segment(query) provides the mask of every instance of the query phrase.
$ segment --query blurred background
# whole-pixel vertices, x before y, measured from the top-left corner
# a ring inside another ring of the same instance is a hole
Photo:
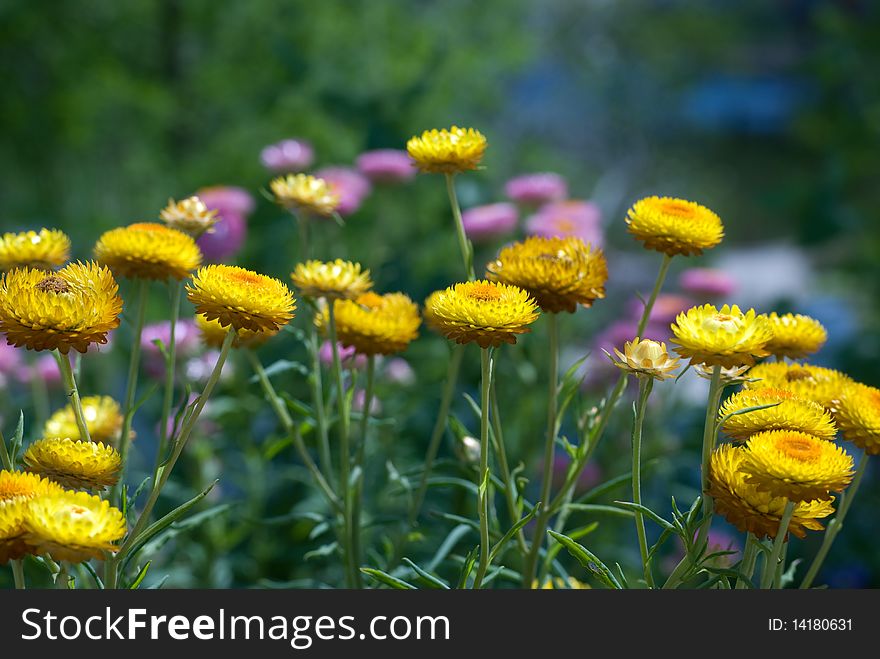
[[[356,184],[350,176],[360,153],[377,149],[403,149],[410,136],[432,127],[474,126],[490,140],[483,170],[457,178],[463,207],[515,201],[504,183],[522,173],[553,172],[568,183],[564,197],[589,203],[592,240],[606,249],[611,273],[607,299],[563,322],[569,363],[590,351],[584,397],[596,401],[606,384],[600,347],[623,343],[637,292],[649,292],[660,257],[640,249],[625,231],[624,212],[634,200],[653,193],[697,200],[720,214],[728,234],[722,246],[700,258],[675,260],[663,308],[669,316],[694,302],[727,301],[764,310],[812,314],[828,327],[830,341],[814,361],[876,386],[880,381],[880,189],[875,180],[880,169],[880,7],[866,0],[708,1],[511,0],[250,2],[177,1],[37,3],[7,0],[0,5],[0,69],[4,81],[0,109],[0,219],[4,232],[55,226],[72,236],[75,257],[86,258],[101,231],[135,221],[154,221],[166,202],[208,188],[226,204],[225,223],[209,258],[237,263],[286,279],[297,255],[296,227],[262,192],[275,172],[300,169],[325,173],[353,195],[344,228],[328,225],[317,238],[317,256],[355,258],[370,267],[380,290],[404,290],[416,300],[462,276],[442,179],[429,175],[382,182],[361,168]],[[226,388],[210,408],[215,427],[193,449],[181,491],[222,476],[205,524],[167,540],[161,571],[176,586],[320,585],[333,582],[334,558],[307,512],[316,504],[288,448],[278,448],[275,423],[243,361],[231,365]],[[416,480],[449,355],[444,341],[426,331],[399,364],[385,369],[373,470],[371,547],[365,562],[392,569],[406,532],[413,559],[449,533],[450,523],[432,516],[415,532],[406,531],[400,492]],[[697,491],[696,454],[701,425],[706,383],[689,376],[655,398],[649,455],[658,458],[647,496],[655,509],[667,513],[670,492],[689,501]],[[528,475],[536,475],[544,400],[532,390],[541,379],[542,327],[502,353],[500,393],[510,440]],[[871,472],[821,577],[832,586],[880,587],[873,515],[880,493]],[[128,327],[124,322],[113,345],[83,360],[84,377],[96,393],[122,394]],[[4,357],[3,430],[14,424],[18,408],[36,407],[26,385],[40,366],[29,356]],[[618,421],[588,476],[594,483],[625,472],[628,419],[622,404]],[[604,519],[591,548],[635,565],[637,550],[628,520]],[[524,233],[537,210],[518,203],[516,225],[477,240],[477,264],[485,263],[503,242]],[[471,510],[468,493],[433,487],[426,508]],[[293,336],[263,350],[264,363],[305,360]],[[147,413],[137,429],[142,468],[148,470],[154,422]],[[681,272],[694,266],[712,268],[720,289],[703,291]],[[440,470],[470,477],[450,438],[441,454]],[[308,396],[297,368],[287,367],[278,378],[294,395]],[[461,390],[477,391],[476,351],[467,360]],[[168,308],[164,291],[155,289],[148,320],[159,321]],[[472,431],[479,429],[465,401],[456,401],[456,416]],[[311,159],[285,148],[265,149],[289,138],[311,150]],[[813,537],[791,549],[810,557],[819,543]],[[50,387],[48,409],[62,405],[64,396]],[[198,355],[187,377],[198,378]],[[658,336],[670,321],[657,317]]]

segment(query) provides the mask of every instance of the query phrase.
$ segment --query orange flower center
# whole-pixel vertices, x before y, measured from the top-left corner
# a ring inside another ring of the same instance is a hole
[[[819,440],[811,441],[805,438],[791,435],[783,435],[776,440],[775,445],[780,452],[787,456],[803,462],[811,462],[819,459],[821,452]]]
[[[381,307],[384,301],[382,296],[371,291],[361,294],[357,299],[357,304],[358,304],[369,309],[375,309]]]
[[[70,285],[66,280],[56,275],[51,275],[46,277],[36,284],[35,288],[43,292],[62,293],[66,293],[70,291]]]
[[[734,317],[728,314],[717,313],[714,317],[714,320],[720,323],[728,323],[733,321]]]
[[[0,483],[0,501],[8,500],[18,496],[31,496],[33,493],[27,482],[22,482],[16,479],[4,483]]]
[[[242,284],[256,286],[263,283],[262,277],[256,273],[245,270],[236,270],[228,272],[227,278]]]
[[[680,202],[672,201],[667,201],[660,204],[660,209],[663,213],[677,217],[677,218],[690,219],[694,218],[696,214],[693,208],[689,205]]]
[[[165,226],[153,223],[136,223],[129,225],[129,229],[140,231],[149,232],[161,233],[170,231]]]
[[[501,296],[501,292],[498,287],[484,283],[474,283],[467,292],[468,297],[481,301],[498,300]]]
[[[569,219],[565,218],[561,218],[556,221],[556,227],[559,231],[567,233],[572,232],[576,229],[575,223]]]

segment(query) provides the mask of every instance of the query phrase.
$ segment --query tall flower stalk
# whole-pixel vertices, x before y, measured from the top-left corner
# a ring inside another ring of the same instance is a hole
[[[480,463],[477,481],[478,491],[478,511],[480,534],[480,544],[479,561],[472,588],[479,589],[486,574],[489,562],[489,488],[490,484],[489,457],[490,394],[492,378],[492,357],[489,348],[481,348],[481,420],[480,443]]]
[[[642,506],[641,489],[641,453],[643,426],[647,402],[653,383],[653,379],[649,377],[639,377],[639,393],[635,409],[632,437],[632,487],[633,501],[637,506]],[[646,532],[643,513],[639,510],[635,510],[634,518],[645,580],[648,588],[654,588],[655,586],[650,563]]]
[[[183,282],[171,282],[171,313],[169,325],[169,341],[165,349],[165,377],[161,421],[154,473],[155,474],[166,453],[170,430],[169,425],[171,417],[171,409],[173,404],[176,372],[176,333],[180,310],[180,304],[184,286]]]

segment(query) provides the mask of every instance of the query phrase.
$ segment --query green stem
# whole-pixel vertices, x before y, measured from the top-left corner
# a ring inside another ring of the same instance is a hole
[[[160,467],[157,477],[153,484],[147,501],[133,529],[129,534],[116,555],[108,558],[105,562],[105,588],[111,589],[116,587],[118,574],[116,568],[119,562],[135,544],[148,523],[156,503],[202,412],[219,379],[237,333],[234,328],[230,328],[224,340],[216,363],[202,393],[198,398],[190,414],[186,416],[178,436],[173,443],[171,454],[166,463]]]
[[[476,590],[480,588],[488,568],[489,548],[489,508],[488,499],[489,477],[489,463],[488,458],[489,448],[490,398],[491,374],[491,360],[489,348],[481,348],[481,422],[480,445],[480,468],[478,474],[478,512],[480,528],[480,546],[479,563],[472,588]]]
[[[67,356],[56,351],[55,356],[58,363],[62,379],[67,395],[71,402],[80,437],[84,441],[91,441],[91,438],[83,411],[80,397],[72,368]]]
[[[744,549],[743,556],[740,565],[740,572],[750,580],[753,576],[757,560],[759,550],[758,539],[751,533],[747,533],[746,542]],[[738,578],[736,582],[735,589],[747,589],[746,580]]]
[[[26,589],[25,575],[23,565],[23,561],[19,559],[10,561],[10,563],[12,570],[15,587],[16,590],[22,590]]]
[[[791,501],[787,501],[785,507],[773,545],[771,553],[764,565],[763,573],[761,583],[761,589],[768,589],[772,587],[785,539],[788,533],[789,524],[795,508],[795,503]]]
[[[354,491],[352,509],[352,555],[358,560],[361,553],[361,520],[364,478],[365,478],[364,467],[365,455],[369,429],[370,410],[372,405],[374,393],[375,365],[376,360],[375,355],[368,355],[366,379],[361,417],[360,432],[359,436],[360,442],[356,451],[355,466],[360,472]],[[359,565],[355,564],[356,570]]]
[[[323,473],[329,476],[334,473],[330,451],[328,425],[325,410],[319,342],[317,330],[313,323],[311,330],[309,347],[312,358],[312,365],[311,378],[313,403],[315,411],[318,442],[319,459]]]
[[[543,469],[539,501],[546,502],[551,496],[553,464],[558,424],[557,413],[559,338],[557,313],[547,314],[549,351],[548,356],[548,396],[547,419]],[[543,545],[545,532],[549,517],[547,507],[538,512],[530,551],[528,555],[523,573],[523,588],[531,588],[535,580],[540,550]]]
[[[180,303],[184,286],[183,281],[171,283],[171,312],[169,334],[169,343],[166,347],[165,376],[165,383],[159,440],[154,471],[154,476],[157,471],[166,452],[169,432],[168,426],[171,415],[171,410],[173,402],[176,365],[176,330],[179,317]]]
[[[498,463],[504,488],[508,512],[513,525],[521,518],[522,510],[516,483],[510,471],[500,420],[500,410],[497,398],[496,387],[497,378],[493,377],[491,387],[491,417],[495,448],[498,459]],[[522,528],[516,534],[517,545],[523,558],[527,557],[529,549]]]
[[[429,477],[447,426],[447,420],[464,352],[464,345],[455,344],[452,349],[441,399],[425,458],[424,467],[419,487],[414,499],[410,515],[410,525],[415,523],[419,515],[427,490]]]
[[[8,471],[13,471],[14,469],[13,460],[15,456],[10,456],[4,435],[0,430],[0,464],[2,464],[2,468]]]
[[[295,449],[321,491],[332,507],[341,513],[341,503],[308,452],[303,441],[299,428],[290,415],[285,403],[278,395],[257,355],[250,349],[244,350],[263,389],[266,398],[285,430],[292,439]]]
[[[473,263],[473,247],[466,235],[463,224],[460,206],[458,201],[454,183],[454,174],[445,174],[446,181],[446,185],[454,219],[460,249],[468,278],[471,281],[475,280],[475,273]]]
[[[137,381],[141,351],[141,335],[144,324],[148,292],[149,280],[141,278],[138,282],[138,289],[130,357],[123,411],[123,424],[119,441],[119,451],[122,465],[119,483],[114,487],[110,498],[111,502],[118,501],[126,465],[131,432],[133,412],[137,386]]]
[[[836,537],[843,527],[843,522],[855,496],[866,471],[869,455],[863,454],[860,460],[856,473],[852,482],[845,494],[841,496],[840,506],[835,516],[828,524],[824,534],[822,544],[800,586],[801,590],[810,588],[822,565]]]
[[[354,541],[353,514],[353,494],[349,483],[351,460],[350,441],[350,410],[349,399],[344,387],[342,368],[337,337],[334,300],[328,300],[328,337],[331,343],[333,362],[333,367],[336,383],[338,410],[340,421],[340,438],[339,455],[340,467],[339,486],[343,502],[344,534],[343,552],[345,557],[346,573],[346,583],[348,588],[360,588],[359,558],[353,553],[357,548]]]
[[[720,401],[724,386],[721,380],[721,366],[716,364],[713,368],[709,390],[704,428],[702,449],[701,472],[702,511],[703,520],[699,530],[696,546],[698,548],[707,541],[714,512],[714,503],[709,493],[709,469],[712,453],[715,447],[717,432],[717,418]]]
[[[773,588],[780,589],[782,585],[782,578],[784,574],[787,557],[787,553],[789,545],[789,541],[787,538],[783,544],[780,556],[773,580]]]
[[[633,501],[638,505],[642,505],[641,492],[641,450],[643,427],[647,401],[653,385],[653,378],[647,376],[639,377],[639,396],[636,406],[632,437],[632,479]],[[642,511],[636,510],[634,515],[645,580],[648,587],[653,589],[655,585],[650,565],[644,518]]]

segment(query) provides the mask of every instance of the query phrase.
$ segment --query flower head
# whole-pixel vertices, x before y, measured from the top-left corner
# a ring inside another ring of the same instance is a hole
[[[630,232],[649,249],[661,252],[669,256],[698,254],[719,244],[724,235],[722,222],[716,213],[697,203],[676,198],[654,196],[639,200],[629,209],[626,220]]]
[[[703,363],[727,368],[754,363],[754,358],[768,355],[765,346],[773,335],[766,317],[757,315],[752,308],[743,313],[738,306],[724,305],[720,310],[709,304],[692,308],[680,314],[671,326],[674,336],[670,341],[678,345],[675,349],[681,357],[690,358],[692,364]]]
[[[309,168],[314,160],[314,152],[312,146],[304,140],[292,139],[285,139],[275,144],[269,145],[262,150],[260,157],[262,163],[267,169],[277,172],[298,172]]]
[[[197,196],[193,196],[178,202],[170,198],[168,204],[160,213],[160,218],[171,228],[176,229],[197,239],[204,233],[213,232],[213,227],[219,220],[216,210],[212,210]]]
[[[755,434],[748,440],[740,467],[747,483],[754,484],[759,492],[767,492],[774,497],[783,497],[791,501],[809,501],[832,498],[831,491],[841,492],[853,479],[853,459],[844,450],[833,443],[802,432],[783,430],[775,430]]]
[[[4,233],[0,239],[0,269],[5,271],[13,269],[26,267],[47,270],[51,270],[61,266],[69,259],[71,245],[69,237],[59,230],[51,230],[43,228],[39,232],[29,231],[18,233]]]
[[[748,377],[744,374],[750,369],[749,365],[720,368],[720,381],[726,384],[745,382]],[[703,364],[697,364],[694,368],[694,372],[703,379],[712,380],[714,373],[714,367]]]
[[[0,565],[11,559],[18,559],[28,553],[28,548],[24,540],[26,516],[29,502],[36,497],[64,492],[60,485],[37,475],[24,472],[13,472],[2,470],[0,474]]]
[[[615,365],[623,370],[639,375],[643,375],[659,380],[669,379],[675,376],[675,371],[679,366],[680,358],[671,358],[667,352],[666,344],[648,339],[642,341],[637,337],[631,341],[626,341],[623,352],[614,347],[617,360],[609,355]]]
[[[381,295],[368,291],[354,300],[334,300],[334,311],[338,341],[345,346],[351,346],[359,353],[367,355],[387,355],[403,351],[418,335],[418,329],[421,323],[417,305],[407,296],[401,293],[392,293]],[[326,310],[315,318],[319,327],[325,327],[328,321]]]
[[[118,440],[123,424],[123,417],[119,403],[109,396],[90,396],[82,398],[81,403],[87,427],[92,441],[108,444],[114,443]],[[70,438],[76,440],[81,439],[72,404],[70,404],[53,413],[45,423],[42,436],[46,438]]]
[[[831,403],[847,385],[854,381],[848,376],[836,370],[806,364],[774,362],[766,362],[755,366],[748,371],[747,376],[752,381],[744,383],[747,389],[770,387],[791,391],[803,398],[811,399],[827,408],[831,408]]]
[[[224,328],[217,319],[208,320],[204,315],[199,314],[195,315],[195,323],[201,335],[202,341],[208,348],[220,349],[228,332],[228,327]],[[260,330],[256,331],[242,328],[238,330],[233,342],[233,348],[245,347],[254,348],[258,347],[277,334],[278,330]]]
[[[354,299],[370,290],[372,286],[369,270],[363,270],[360,264],[336,259],[335,261],[325,262],[313,260],[297,264],[291,275],[292,280],[303,296],[314,298],[339,299]]]
[[[296,302],[292,293],[280,280],[239,267],[226,265],[209,265],[199,269],[186,288],[188,299],[195,305],[197,313],[203,315],[209,320],[218,320],[221,326],[256,331],[276,331],[294,317]]]
[[[400,183],[410,180],[416,175],[417,171],[412,160],[406,151],[394,149],[380,149],[361,153],[356,160],[356,166],[359,172],[375,183]]]
[[[125,227],[117,228],[104,233],[98,241],[94,249],[95,258],[101,263],[111,268],[117,276],[146,279],[164,280],[170,277],[177,280],[183,280],[201,264],[202,254],[191,236],[172,228],[156,223],[136,223]]]
[[[58,350],[66,355],[71,348],[84,353],[92,343],[106,344],[108,332],[119,326],[123,300],[117,295],[118,286],[110,270],[93,262],[83,263],[77,261],[52,274],[36,269],[16,269],[5,274],[0,282],[0,332],[5,332],[9,344],[35,350]]]
[[[469,208],[462,213],[462,222],[466,235],[474,241],[486,240],[505,235],[516,229],[518,218],[518,212],[515,205],[507,203],[495,203]]]
[[[601,250],[594,250],[577,238],[547,238],[534,236],[503,248],[500,252],[498,258],[487,265],[487,275],[490,279],[522,288],[529,292],[545,312],[557,313],[563,311],[574,312],[579,304],[588,308],[594,301],[605,297],[605,284],[608,274],[606,260]]]
[[[448,338],[462,344],[476,342],[482,348],[516,342],[516,335],[530,332],[529,325],[539,317],[538,305],[528,292],[517,286],[483,280],[457,284],[431,295],[426,302],[426,321]]]
[[[742,532],[751,532],[759,538],[766,537],[775,538],[788,500],[758,489],[757,485],[746,481],[746,475],[742,470],[746,449],[723,443],[712,453],[709,472],[709,493],[713,498],[717,511]],[[810,501],[802,501],[795,504],[794,511],[787,530],[802,539],[808,530],[822,530],[821,519],[833,513],[832,500],[821,499]]]
[[[2,470],[0,474],[0,502],[20,498],[28,499],[43,495],[64,491],[61,486],[50,480],[33,473]]]
[[[122,538],[126,531],[126,522],[121,512],[97,496],[82,492],[64,492],[34,499],[29,502],[25,520],[25,541],[35,554],[49,553],[55,560],[79,562],[93,558],[102,560],[104,551],[113,551],[117,548],[114,543]]]
[[[880,454],[880,389],[859,383],[851,383],[846,386],[835,397],[831,403],[834,415],[845,439],[860,447],[869,455],[875,455]]]
[[[803,358],[818,351],[824,344],[827,338],[827,333],[824,327],[816,320],[808,316],[797,314],[790,314],[779,315],[774,312],[768,316],[773,332],[773,337],[766,347],[770,354],[795,359]]]
[[[29,446],[22,458],[29,471],[45,476],[67,487],[79,489],[100,489],[116,484],[121,467],[121,457],[116,449],[102,443],[66,438],[47,438],[38,440]]]
[[[526,230],[528,234],[549,237],[578,237],[585,243],[598,247],[603,246],[603,235],[601,227],[601,212],[598,206],[590,201],[574,200],[565,200],[544,205],[526,220]]]
[[[479,166],[487,146],[487,140],[480,132],[472,128],[461,128],[453,126],[449,129],[423,131],[422,136],[414,136],[407,143],[407,151],[421,172],[452,174],[475,169]]]
[[[359,209],[364,201],[369,195],[372,189],[369,179],[356,170],[346,167],[326,167],[315,172],[315,176],[325,181],[338,199],[338,203],[335,209],[341,216],[345,217],[351,215]]]
[[[241,249],[247,234],[247,218],[254,209],[255,203],[251,194],[242,188],[231,186],[215,186],[200,189],[197,194],[209,209],[217,211],[217,221],[212,232],[201,235],[196,242],[208,262],[220,262],[233,256]]]
[[[290,210],[298,211],[310,216],[325,217],[331,217],[337,209],[340,203],[340,197],[326,180],[310,175],[302,174],[289,174],[273,179],[270,183],[270,189],[275,198],[276,203]]]
[[[566,180],[558,174],[547,172],[541,173],[525,174],[513,178],[507,181],[504,188],[506,195],[513,201],[524,205],[537,206],[563,200],[568,196],[568,188]]]
[[[736,289],[736,283],[732,277],[722,270],[710,268],[689,268],[681,273],[679,280],[679,286],[685,293],[697,297],[709,298],[726,297],[734,293]]]
[[[725,401],[719,412],[719,420],[727,416],[748,408],[770,405],[776,406],[749,412],[736,414],[727,418],[723,425],[724,432],[731,437],[742,440],[759,432],[773,430],[784,430],[805,432],[825,440],[833,440],[837,430],[831,415],[819,404],[787,390],[769,388],[749,389],[736,393]]]

